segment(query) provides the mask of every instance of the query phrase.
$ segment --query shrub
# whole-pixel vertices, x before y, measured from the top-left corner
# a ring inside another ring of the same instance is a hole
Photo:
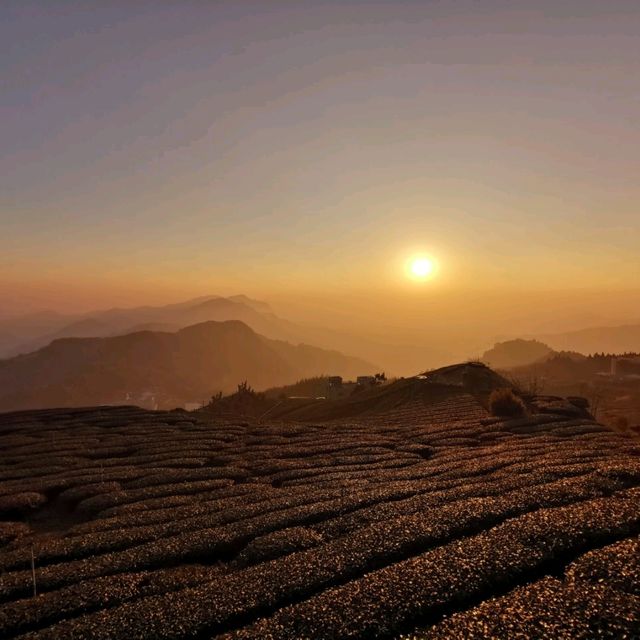
[[[501,388],[493,391],[489,398],[489,409],[492,415],[503,417],[513,417],[522,416],[525,411],[525,406],[521,399],[509,388]]]

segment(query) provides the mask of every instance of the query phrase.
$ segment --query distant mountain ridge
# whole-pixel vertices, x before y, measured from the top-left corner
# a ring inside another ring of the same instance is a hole
[[[251,299],[243,295],[232,296],[228,298],[213,295],[201,297],[176,304],[130,308],[116,308],[74,316],[66,316],[55,314],[39,314],[0,323],[0,357],[9,357],[34,351],[59,338],[76,337],[106,337],[130,333],[140,327],[162,328],[174,331],[187,326],[207,321],[241,320],[260,333],[265,333],[274,338],[288,338],[287,332],[278,326],[279,320],[273,313],[267,303]]]
[[[174,333],[144,331],[108,338],[60,338],[35,352],[0,361],[0,411],[28,408],[136,403],[137,398],[147,395],[160,407],[176,407],[188,402],[205,400],[218,391],[230,392],[244,379],[257,389],[294,382],[298,378],[330,373],[349,377],[373,372],[376,367],[360,359],[306,345],[295,346],[282,341],[270,340],[258,334],[241,321],[233,320],[221,322],[210,321],[186,327]]]
[[[263,336],[296,344],[311,344],[324,349],[333,349],[368,360],[384,364],[388,374],[409,374],[428,366],[439,366],[456,358],[444,345],[431,342],[424,344],[404,341],[395,334],[380,338],[369,336],[366,331],[343,331],[326,327],[292,322],[275,314],[268,303],[240,294],[227,297],[211,295],[163,306],[146,306],[134,308],[117,308],[76,315],[64,315],[48,312],[0,321],[0,359],[33,352],[60,338],[75,337],[111,337],[143,330],[175,332],[182,328],[206,321],[240,320]]]
[[[585,354],[602,353],[640,352],[640,323],[613,326],[593,327],[574,331],[537,336],[539,339],[547,343],[554,349],[560,351],[577,351]]]
[[[53,312],[41,312],[18,318],[0,318],[0,359],[32,352],[45,346],[54,340],[67,337],[111,337],[144,330],[175,332],[182,328],[207,321],[240,320],[262,336],[295,344],[304,343],[327,349],[333,349],[381,364],[390,375],[411,375],[414,371],[429,367],[434,367],[465,358],[478,351],[440,340],[436,334],[425,336],[424,341],[407,339],[402,333],[391,331],[383,336],[370,333],[363,319],[362,331],[358,328],[347,330],[315,325],[311,322],[293,322],[275,314],[268,303],[239,294],[226,297],[210,295],[168,305],[130,308],[116,308],[82,314],[66,315]],[[587,354],[599,352],[620,353],[640,350],[640,323],[606,327],[598,327],[563,333],[523,336],[544,343],[554,351],[567,351]],[[531,363],[517,359],[508,366],[517,366]],[[490,365],[501,367],[506,365],[489,357]]]

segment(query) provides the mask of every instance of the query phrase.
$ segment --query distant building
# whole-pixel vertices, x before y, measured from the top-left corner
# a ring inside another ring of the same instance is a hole
[[[358,376],[356,381],[358,385],[363,386],[372,386],[376,384],[376,380],[375,376]]]
[[[344,396],[345,389],[343,382],[343,378],[340,376],[329,376],[327,379],[325,394],[325,398],[336,399]]]

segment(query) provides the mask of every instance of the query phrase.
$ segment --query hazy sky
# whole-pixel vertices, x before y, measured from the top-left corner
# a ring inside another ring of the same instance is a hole
[[[99,0],[4,0],[0,5],[0,292],[5,309],[70,306],[75,308],[174,299],[209,293],[239,293],[291,301],[297,294],[339,301],[374,294],[383,315],[401,298],[408,310],[456,295],[455,313],[474,313],[463,305],[468,291],[508,292],[542,306],[546,290],[637,291],[640,272],[640,3],[636,0],[317,1]],[[435,255],[441,268],[432,282],[418,285],[406,281],[402,262],[414,251]],[[589,292],[572,313],[595,313],[598,298]]]

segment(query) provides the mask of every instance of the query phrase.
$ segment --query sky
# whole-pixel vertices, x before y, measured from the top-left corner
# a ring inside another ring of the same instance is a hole
[[[553,0],[242,1],[3,0],[0,7],[0,293],[0,315],[44,308],[72,310],[179,300],[198,295],[244,293],[269,300],[294,319],[369,324],[381,333],[390,327],[416,335],[427,328],[480,326],[497,334],[522,329],[579,326],[640,317],[640,179],[640,4],[635,1]],[[437,274],[422,283],[406,277],[405,261],[415,255],[429,255],[438,264]]]

